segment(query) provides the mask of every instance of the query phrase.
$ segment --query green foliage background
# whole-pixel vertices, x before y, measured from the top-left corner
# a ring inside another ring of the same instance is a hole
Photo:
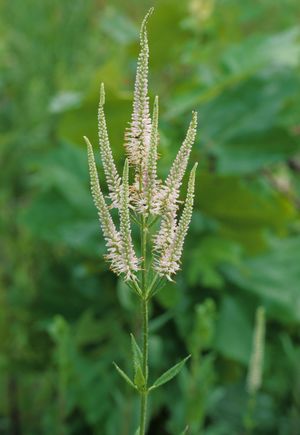
[[[102,256],[105,249],[89,191],[86,152],[82,137],[86,133],[96,145],[99,81],[106,83],[108,125],[115,156],[120,166],[123,159],[123,133],[129,118],[138,45],[138,27],[148,8],[154,4],[155,12],[149,25],[151,58],[150,67],[151,100],[159,93],[161,105],[161,176],[165,174],[182,140],[192,109],[199,111],[199,132],[192,159],[199,161],[195,212],[183,260],[183,270],[176,281],[157,296],[152,307],[150,362],[154,377],[191,351],[193,356],[179,377],[151,396],[149,434],[178,435],[189,424],[191,435],[213,435],[244,434],[248,397],[244,386],[250,356],[256,306],[263,305],[268,316],[263,384],[257,396],[253,417],[255,434],[298,435],[300,425],[300,220],[300,29],[298,21],[300,6],[298,0],[263,0],[259,2],[234,0],[159,0],[155,1],[53,0],[12,0],[0,3],[0,148],[1,164],[0,223],[1,233],[0,296],[0,433],[12,435],[54,434],[132,435],[137,427],[137,403],[111,365],[114,360],[130,373],[130,332],[139,331],[140,319],[136,317],[136,300],[127,287],[109,272]]]

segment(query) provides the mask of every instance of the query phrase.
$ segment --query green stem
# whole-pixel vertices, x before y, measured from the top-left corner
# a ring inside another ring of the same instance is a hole
[[[148,371],[148,300],[143,298],[142,302],[143,324],[143,372],[145,380],[145,386],[144,390],[141,394],[140,427],[140,435],[145,435],[147,408],[148,389],[147,385]]]
[[[147,294],[146,293],[146,288],[147,268],[147,232],[148,234],[147,221],[144,215],[142,218],[141,235],[141,241],[142,261],[142,287],[143,295]]]
[[[256,403],[256,395],[257,394],[253,393],[249,395],[249,397],[247,405],[246,414],[244,417],[244,425],[246,432],[247,435],[251,435],[252,434],[255,427],[255,423],[254,414]]]
[[[148,376],[148,336],[149,332],[148,319],[148,310],[147,285],[147,265],[146,261],[147,247],[147,234],[148,230],[145,215],[142,219],[141,238],[142,262],[142,278],[141,282],[142,288],[142,307],[143,329],[143,373],[145,381],[145,385],[143,390],[141,393],[140,416],[140,435],[145,435],[146,424],[147,408],[148,388],[147,384]]]

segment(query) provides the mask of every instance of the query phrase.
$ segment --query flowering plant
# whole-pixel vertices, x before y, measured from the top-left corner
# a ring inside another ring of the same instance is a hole
[[[181,369],[188,357],[168,370],[150,386],[148,370],[148,305],[152,297],[163,288],[167,280],[171,281],[180,268],[180,263],[184,242],[190,222],[193,208],[196,163],[190,173],[186,197],[180,217],[178,215],[180,202],[179,197],[182,181],[187,168],[191,149],[195,139],[197,122],[197,116],[194,112],[185,138],[170,169],[168,176],[164,182],[158,178],[157,169],[159,135],[158,130],[158,96],[154,101],[152,119],[150,115],[148,91],[148,68],[149,50],[146,24],[154,9],[150,9],[143,21],[140,32],[140,51],[138,59],[133,102],[133,110],[130,125],[125,134],[125,145],[127,157],[124,164],[122,177],[118,174],[109,141],[104,111],[105,95],[103,82],[101,85],[98,118],[100,152],[109,192],[109,205],[106,201],[100,186],[92,146],[86,136],[91,187],[92,194],[99,216],[102,230],[107,246],[107,259],[113,272],[121,276],[140,299],[143,320],[142,343],[141,349],[131,334],[134,375],[133,380],[116,365],[117,372],[140,394],[141,401],[140,416],[140,425],[136,433],[140,435],[145,435],[146,425],[147,399],[150,392],[172,379]],[[140,251],[138,256],[132,239],[131,223],[137,224],[140,229]],[[119,213],[119,227],[117,228],[110,214],[110,208],[117,208]],[[129,169],[133,170],[133,182],[129,181]],[[160,219],[160,227],[156,228]]]

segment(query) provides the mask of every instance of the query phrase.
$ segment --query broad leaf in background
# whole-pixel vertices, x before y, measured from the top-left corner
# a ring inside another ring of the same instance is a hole
[[[251,353],[252,337],[252,315],[251,304],[245,303],[239,298],[231,296],[224,297],[221,305],[217,323],[215,347],[224,357],[240,362],[247,365]]]
[[[286,231],[286,226],[295,218],[295,210],[293,206],[284,195],[275,192],[261,184],[260,188],[253,183],[245,182],[238,177],[217,175],[206,173],[202,173],[199,177],[196,199],[202,212],[218,221],[220,225],[218,231],[219,235],[241,244],[248,252],[255,253],[263,251],[268,244],[265,234],[267,229],[273,232],[280,234]]]
[[[202,238],[202,244],[190,249],[187,255],[187,265],[185,271],[188,283],[193,286],[201,282],[205,287],[221,288],[224,284],[224,278],[220,266],[223,264],[239,264],[241,253],[241,247],[237,243],[212,235],[214,236],[207,236]]]
[[[86,164],[86,157],[83,150],[69,144],[62,144],[59,148],[52,150],[45,156],[36,161],[34,165],[38,171],[33,178],[32,182],[40,192],[31,203],[26,206],[22,212],[20,219],[37,237],[52,243],[60,243],[85,253],[98,254],[103,248],[97,240],[97,236],[100,229],[94,218],[94,212],[88,189],[88,182]]]
[[[271,315],[280,320],[289,323],[300,321],[300,270],[299,266],[300,258],[300,237],[292,238],[274,241],[271,250],[265,254],[245,261],[239,267],[225,266],[224,271],[229,280],[243,289],[258,296],[265,304]]]

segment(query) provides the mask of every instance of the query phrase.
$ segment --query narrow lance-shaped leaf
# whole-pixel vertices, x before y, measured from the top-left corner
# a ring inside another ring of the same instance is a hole
[[[100,93],[100,97],[98,113],[98,124],[99,142],[101,157],[111,200],[114,207],[118,207],[120,202],[120,190],[121,180],[116,168],[113,157],[112,152],[109,141],[104,110],[105,96],[104,84],[101,82]]]
[[[133,334],[131,334],[131,344],[133,360],[134,370],[135,374],[137,373],[138,367],[142,367],[143,365],[143,358],[141,350],[137,343]]]
[[[134,377],[134,383],[137,388],[139,391],[143,391],[145,387],[146,383],[146,381],[141,367],[139,366],[138,365],[137,371]]]
[[[181,370],[185,364],[186,362],[190,357],[190,355],[172,367],[157,379],[149,389],[149,391],[150,391],[157,388],[166,383],[176,376]]]
[[[134,382],[138,389],[142,391],[145,386],[146,382],[145,377],[143,373],[143,356],[141,350],[138,345],[132,333],[131,335],[131,342],[133,358],[134,372]]]
[[[117,371],[120,375],[129,385],[135,389],[136,389],[136,386],[134,384],[125,372],[114,362],[113,363]]]
[[[124,166],[122,182],[121,195],[121,200],[119,214],[120,212],[120,224],[121,246],[122,257],[125,271],[125,280],[134,280],[135,278],[134,272],[138,271],[138,260],[135,253],[132,240],[131,234],[131,230],[129,208],[129,183],[128,179],[129,175],[129,171],[128,160],[126,159]]]

